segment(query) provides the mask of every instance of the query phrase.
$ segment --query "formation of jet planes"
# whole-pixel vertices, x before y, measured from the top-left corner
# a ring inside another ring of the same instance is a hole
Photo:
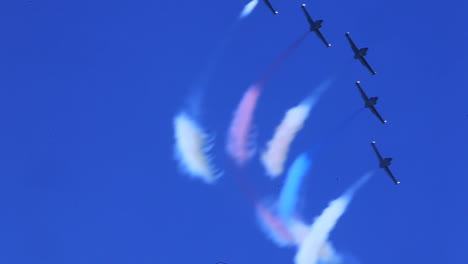
[[[368,48],[358,48],[354,42],[351,38],[349,31],[345,35],[354,53],[354,58],[358,60],[370,71],[372,75],[375,75],[376,73],[366,60],[365,57],[367,54]],[[331,43],[328,43],[320,31],[320,29],[322,26],[323,20],[318,20],[314,21],[305,7],[306,5],[302,3],[301,7],[306,18],[310,26],[310,31],[316,33],[317,35],[326,46],[327,47],[331,47]],[[365,103],[365,108],[369,108],[374,115],[379,119],[381,123],[386,123],[387,121],[383,119],[376,109],[375,104],[377,103],[378,97],[368,97],[360,85],[360,81],[356,81],[356,85]],[[400,184],[400,181],[396,180],[396,179],[388,167],[392,163],[392,158],[382,158],[382,157],[377,148],[374,141],[372,141],[371,144],[379,160],[379,166],[385,170],[395,184]],[[274,14],[279,14],[272,6],[268,0],[264,0],[265,3],[270,9]]]
[[[320,31],[320,29],[322,26],[323,20],[317,20],[315,21],[313,20],[308,12],[305,7],[307,5],[303,4],[302,3],[301,7],[306,17],[308,22],[310,25],[310,31],[315,32],[317,35],[327,47],[331,47],[331,44],[326,41],[326,40]]]
[[[267,6],[273,13],[275,15],[279,13],[279,12],[275,10],[269,1],[270,0],[263,0],[264,2]]]
[[[379,152],[375,144],[377,143],[374,141],[372,141],[371,144],[379,160],[379,167],[384,169],[393,181],[396,184],[400,184],[400,181],[396,180],[396,179],[388,167],[391,163],[392,162],[392,158],[383,158]]]
[[[358,88],[360,92],[361,96],[365,102],[365,107],[370,109],[373,114],[383,123],[387,123],[387,121],[383,119],[379,113],[377,111],[374,105],[377,103],[378,97],[368,97],[360,85],[360,81],[358,81],[355,83]]]
[[[347,38],[349,42],[354,53],[354,58],[358,60],[374,75],[378,72],[375,72],[369,64],[364,57],[367,55],[368,48],[367,47],[359,49],[355,44],[351,38],[349,33],[348,31],[345,35]]]

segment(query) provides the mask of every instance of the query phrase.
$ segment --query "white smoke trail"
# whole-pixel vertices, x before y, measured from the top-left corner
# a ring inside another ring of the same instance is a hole
[[[255,8],[258,4],[258,0],[253,0],[244,6],[244,7],[239,16],[239,19],[242,19],[246,17],[252,13]]]
[[[273,137],[267,144],[267,150],[261,155],[261,160],[266,170],[266,174],[274,178],[278,176],[284,171],[284,164],[286,160],[290,145],[296,135],[302,128],[311,110],[316,106],[324,92],[328,89],[333,82],[330,78],[321,83],[309,96],[298,105],[292,108],[286,112],[285,116],[277,128]]]
[[[373,171],[366,174],[357,182],[346,191],[342,196],[337,199],[332,201],[329,205],[314,222],[311,227],[308,235],[301,244],[295,257],[295,264],[316,264],[319,259],[323,245],[328,239],[330,233],[333,229],[351,201],[355,192],[373,175]]]
[[[198,124],[185,113],[181,112],[174,118],[175,140],[175,153],[180,165],[183,170],[193,177],[199,178],[207,183],[212,183],[220,176],[219,173],[215,173],[211,164],[211,158],[208,153],[212,146],[207,135]]]
[[[302,129],[303,125],[309,114],[312,105],[307,102],[306,103],[302,103],[292,108],[286,112],[285,116],[277,128],[273,137],[267,144],[267,150],[261,155],[261,160],[265,168],[268,175],[272,177],[277,177],[284,171],[284,165],[290,145],[298,131]]]

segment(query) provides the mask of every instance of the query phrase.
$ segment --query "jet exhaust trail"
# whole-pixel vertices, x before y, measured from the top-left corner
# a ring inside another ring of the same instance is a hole
[[[209,136],[205,133],[199,125],[185,113],[181,112],[174,118],[175,140],[175,156],[178,161],[181,168],[191,176],[202,180],[206,183],[214,183],[220,175],[219,173],[215,173],[211,162],[211,158],[208,153],[212,146]]]
[[[258,4],[258,0],[253,0],[251,1],[245,5],[239,16],[239,19],[243,19],[250,15],[256,7]]]
[[[303,125],[309,114],[310,110],[310,105],[306,103],[304,104],[300,104],[288,110],[285,115],[279,126],[277,127],[272,139],[267,144],[267,149],[262,153],[261,160],[267,173],[270,177],[274,178],[280,175],[284,169],[284,163],[286,160],[290,145],[298,132],[302,129]]]
[[[282,219],[278,218],[264,207],[257,207],[257,214],[259,215],[262,228],[273,242],[279,247],[294,246],[299,247],[309,235],[310,231],[310,226],[307,225],[299,219],[292,219],[288,225]],[[317,252],[318,264],[341,264],[341,257],[335,250],[331,242],[325,241],[320,247]]]
[[[254,85],[249,88],[245,93],[235,112],[228,134],[228,141],[227,150],[229,155],[231,155],[240,167],[242,165],[254,154],[254,149],[250,146],[252,145],[251,140],[249,142],[249,134],[251,130],[253,115],[260,92],[259,87]]]
[[[244,95],[236,110],[228,132],[227,147],[227,152],[235,161],[241,167],[254,154],[253,141],[248,139],[249,137],[253,121],[253,116],[256,105],[262,89],[266,83],[292,53],[303,41],[307,35],[308,32],[296,40],[280,55],[259,81],[250,86]]]
[[[274,178],[280,175],[284,169],[284,164],[286,160],[290,145],[298,132],[302,129],[305,122],[310,112],[316,105],[324,92],[329,88],[332,83],[332,80],[326,80],[321,83],[305,100],[295,107],[288,110],[285,115],[279,126],[277,127],[272,139],[267,144],[267,149],[262,153],[261,160],[267,173],[270,177]]]
[[[206,183],[212,183],[219,175],[216,177],[212,170],[211,159],[208,154],[209,149],[207,146],[212,146],[206,142],[208,137],[203,131],[200,124],[195,121],[199,118],[201,112],[204,95],[218,65],[220,57],[224,54],[225,50],[232,38],[233,34],[236,30],[239,24],[239,20],[236,20],[230,27],[223,37],[218,43],[207,60],[201,68],[196,80],[192,83],[189,95],[186,100],[185,105],[181,113],[174,117],[174,126],[176,142],[175,143],[176,157],[184,171],[188,172],[191,176],[201,177]]]
[[[279,197],[278,202],[278,214],[281,219],[287,223],[290,223],[292,215],[295,209],[298,198],[299,189],[301,185],[302,181],[304,177],[312,166],[312,160],[307,153],[303,153],[294,160],[287,173],[287,176]]]
[[[344,214],[356,191],[365,183],[370,179],[374,172],[372,171],[367,173],[354,184],[341,196],[335,200],[331,201],[329,205],[318,218],[316,218],[310,229],[309,234],[304,240],[299,247],[295,259],[295,264],[318,264],[319,253],[324,242],[328,240],[329,235],[337,223],[340,217]]]
[[[301,36],[297,39],[279,56],[264,74],[262,78],[261,77],[257,83],[260,87],[263,87],[267,81],[269,81],[272,77],[279,69],[285,62],[287,58],[291,56],[294,51],[299,47],[308,35],[310,31],[307,31]]]
[[[264,231],[269,237],[277,246],[282,247],[296,244],[296,236],[300,236],[301,231],[299,226],[295,225],[296,230],[291,230],[291,227],[286,225],[283,220],[277,217],[268,209],[259,203],[258,203],[256,207],[257,214],[259,218],[259,222],[261,226]],[[302,231],[307,230],[307,228],[303,228]],[[295,233],[291,231],[295,231],[296,235]]]

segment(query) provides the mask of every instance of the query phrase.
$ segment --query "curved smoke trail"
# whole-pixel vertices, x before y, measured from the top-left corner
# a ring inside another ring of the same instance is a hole
[[[192,120],[189,116],[182,112],[177,115],[174,120],[175,134],[175,148],[176,158],[178,159],[182,169],[190,175],[194,177],[202,179],[205,183],[213,183],[220,175],[216,174],[211,163],[211,158],[208,153],[210,146],[212,145],[208,136],[197,123]]]
[[[267,147],[260,158],[267,173],[270,177],[278,177],[284,171],[284,164],[287,158],[287,155],[289,151],[289,147],[296,135],[302,128],[311,111],[316,105],[325,91],[330,87],[333,81],[330,79],[324,81],[305,99],[298,105],[288,110],[280,124],[276,129],[272,139],[267,143]]]
[[[252,147],[252,140],[249,140],[250,133],[253,121],[253,117],[257,102],[261,92],[267,81],[279,70],[280,66],[284,64],[285,60],[293,53],[305,39],[309,32],[305,34],[293,42],[274,62],[260,79],[252,85],[249,88],[245,93],[234,113],[234,115],[228,132],[227,141],[227,152],[235,161],[241,167],[253,155],[254,151]]]
[[[287,223],[291,223],[291,217],[296,207],[298,196],[300,186],[304,177],[307,173],[312,165],[312,160],[307,153],[301,153],[294,161],[288,170],[286,179],[280,194],[278,201],[278,214],[281,219]]]
[[[298,249],[295,259],[295,264],[316,264],[319,258],[319,253],[324,242],[327,241],[330,233],[336,225],[341,216],[343,215],[357,190],[370,179],[374,172],[372,171],[367,173],[354,184],[341,196],[335,200],[331,201],[329,205],[314,222],[311,227],[308,235],[301,244]]]
[[[186,100],[185,105],[178,115],[174,117],[174,126],[175,146],[176,156],[180,166],[184,171],[193,176],[196,175],[208,183],[212,183],[221,175],[215,173],[212,168],[209,150],[212,148],[213,142],[208,143],[206,139],[211,137],[203,130],[200,120],[204,95],[208,86],[212,79],[218,66],[220,59],[224,53],[234,34],[240,24],[240,19],[237,19],[229,28],[222,39],[218,43],[205,63],[196,79],[191,86],[190,93]],[[197,150],[193,149],[196,147],[200,148]],[[252,7],[250,12],[254,9]],[[182,129],[184,127],[189,129]]]

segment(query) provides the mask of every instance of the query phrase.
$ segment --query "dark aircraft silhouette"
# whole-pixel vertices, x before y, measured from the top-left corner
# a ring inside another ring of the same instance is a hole
[[[369,99],[363,90],[360,85],[360,81],[357,81],[356,84],[361,94],[361,96],[365,102],[365,107],[370,109],[375,116],[383,123],[385,124],[387,121],[382,118],[374,106],[377,103],[378,97],[370,97]]]
[[[270,0],[263,0],[264,2],[267,6],[273,13],[275,15],[279,13],[279,12],[275,10],[269,1]]]
[[[391,163],[392,162],[392,158],[382,158],[381,154],[380,154],[375,145],[375,141],[372,141],[371,144],[379,160],[379,167],[384,169],[391,178],[395,184],[400,184],[400,181],[397,181],[396,179],[388,167]]]
[[[354,54],[354,58],[358,60],[359,60],[374,76],[377,72],[374,71],[365,59],[364,57],[367,55],[368,48],[367,47],[365,48],[358,49],[354,42],[352,40],[349,34],[349,32],[348,31],[345,35],[347,38],[355,55]]]
[[[321,33],[319,29],[322,27],[323,20],[318,20],[314,22],[305,7],[307,5],[303,4],[302,5],[301,7],[310,25],[310,31],[311,31],[315,32],[320,39],[324,42],[327,47],[331,47],[331,44],[327,42],[323,35]]]

